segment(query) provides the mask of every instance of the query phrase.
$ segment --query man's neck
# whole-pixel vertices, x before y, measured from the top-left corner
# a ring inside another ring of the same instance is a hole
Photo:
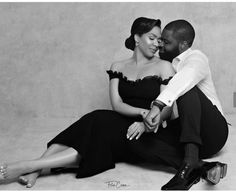
[[[180,51],[179,56],[181,54],[190,48],[191,47],[185,47],[181,50]],[[178,57],[178,56],[177,55],[177,57]]]
[[[182,50],[179,55],[174,58],[174,59],[177,58],[181,60],[183,59],[184,55],[186,55],[189,50],[191,50],[191,48],[187,48],[187,49]]]

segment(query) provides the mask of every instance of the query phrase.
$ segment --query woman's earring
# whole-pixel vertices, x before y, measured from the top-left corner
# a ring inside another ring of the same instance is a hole
[[[139,44],[139,42],[137,41],[135,41],[135,46],[138,46]]]

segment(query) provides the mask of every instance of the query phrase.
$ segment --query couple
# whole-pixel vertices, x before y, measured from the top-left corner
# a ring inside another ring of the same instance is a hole
[[[221,105],[217,97],[213,83],[207,57],[200,51],[191,49],[195,34],[192,24],[184,20],[177,20],[167,24],[161,34],[161,20],[140,17],[133,22],[130,35],[125,42],[125,47],[133,51],[132,58],[113,63],[107,72],[110,79],[109,91],[111,103],[113,110],[96,110],[85,115],[50,141],[47,146],[47,150],[38,159],[9,163],[0,164],[0,182],[4,182],[14,178],[27,187],[33,187],[42,170],[48,168],[55,170],[75,167],[77,178],[92,176],[115,167],[116,162],[127,162],[134,163],[147,161],[157,164],[165,164],[178,170],[171,180],[160,189],[165,190],[187,190],[202,177],[212,184],[216,184],[225,176],[227,165],[220,162],[207,162],[201,160],[210,157],[220,151],[225,144],[228,136],[228,127],[222,111]],[[160,58],[154,55],[159,50]]]

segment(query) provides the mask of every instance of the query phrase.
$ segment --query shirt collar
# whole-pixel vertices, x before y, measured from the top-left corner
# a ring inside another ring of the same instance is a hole
[[[185,59],[186,57],[192,50],[193,49],[189,48],[188,49],[176,57],[175,56],[174,60],[181,61]]]

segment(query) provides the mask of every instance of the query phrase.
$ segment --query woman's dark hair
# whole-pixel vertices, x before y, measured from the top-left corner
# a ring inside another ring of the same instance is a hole
[[[140,36],[150,31],[156,26],[160,28],[161,26],[161,22],[158,18],[157,20],[144,17],[138,17],[133,23],[131,29],[131,33],[130,37],[126,39],[125,44],[126,48],[131,49],[129,50],[134,50],[135,46],[135,42],[134,35],[136,34]]]

